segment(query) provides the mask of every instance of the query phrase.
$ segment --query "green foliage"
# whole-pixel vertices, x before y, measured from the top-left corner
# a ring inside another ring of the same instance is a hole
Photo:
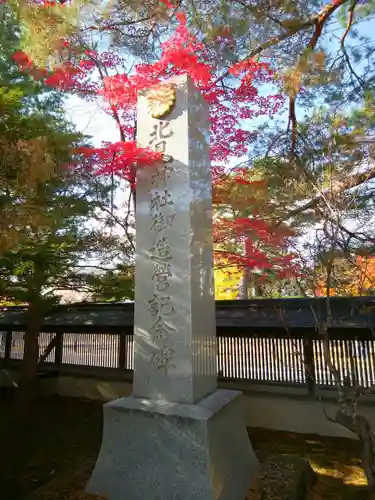
[[[257,204],[252,196],[245,195],[239,187],[233,194],[237,204],[232,217],[250,215],[261,206],[258,216],[275,228],[286,222],[300,239],[313,230],[317,232],[309,249],[310,263],[318,249],[345,246],[352,236],[346,225],[349,218],[362,222],[360,230],[354,229],[354,239],[363,244],[370,241],[373,230],[370,215],[374,208],[374,94],[375,70],[374,61],[375,43],[360,30],[363,22],[371,20],[375,12],[375,2],[331,2],[291,0],[277,0],[270,3],[263,0],[251,2],[240,0],[184,0],[176,2],[176,9],[185,9],[191,27],[207,45],[207,55],[221,76],[224,87],[231,87],[234,76],[225,71],[232,61],[255,57],[268,62],[275,71],[275,92],[284,93],[288,104],[286,116],[257,125],[257,141],[250,152],[251,176],[262,179],[267,186],[267,197]],[[117,0],[103,5],[86,2],[77,23],[68,11],[58,8],[30,11],[20,2],[13,3],[21,19],[21,43],[36,44],[35,53],[40,52],[40,59],[59,50],[56,38],[74,33],[79,44],[89,47],[112,47],[122,55],[131,55],[147,61],[158,59],[161,43],[174,26],[171,12],[157,0]],[[44,24],[44,33],[29,37],[35,27]],[[228,210],[228,203],[219,207],[220,214]],[[364,168],[369,175],[357,176]],[[26,102],[35,103],[29,96]],[[49,171],[43,167],[41,175]]]
[[[65,117],[62,106],[62,96],[21,73],[12,59],[12,55],[19,46],[19,27],[13,13],[4,7],[0,33],[0,43],[2,50],[0,56],[0,157],[2,167],[0,173],[0,296],[14,302],[39,303],[42,309],[57,301],[55,292],[60,289],[85,289],[87,270],[80,270],[79,265],[84,257],[99,256],[102,241],[93,230],[84,226],[90,218],[94,218],[99,204],[109,204],[110,184],[91,174],[82,161],[74,152],[77,146],[83,144],[83,137],[76,133]]]
[[[94,212],[96,205],[93,197],[94,189],[76,168],[63,168],[48,181],[37,186],[35,195],[38,201],[34,208],[42,213],[37,221],[30,222],[25,231],[18,227],[21,234],[17,242],[0,256],[0,295],[15,301],[37,304],[41,310],[57,302],[55,291],[72,289],[76,290],[85,289],[86,275],[77,268],[84,256],[94,252],[92,230],[86,229],[84,224]]]
[[[26,75],[20,73],[12,58],[18,43],[17,24],[12,14],[8,12],[1,23],[0,42],[3,49],[0,59],[0,157],[2,167],[0,171],[0,251],[7,251],[29,232],[29,226],[48,225],[48,215],[39,199],[44,183],[53,182],[61,165],[72,161],[72,150],[79,138],[67,122],[62,110],[62,96],[35,82]]]
[[[19,45],[20,49],[26,51],[35,63],[40,67],[47,67],[52,68],[60,62],[63,54],[62,47],[62,41],[77,31],[79,19],[82,15],[82,9],[92,2],[84,0],[78,0],[62,5],[58,2],[51,2],[50,6],[43,3],[39,4],[25,0],[10,0],[7,2],[9,10],[9,15],[13,14],[17,18],[19,37]]]
[[[134,268],[130,266],[125,266],[123,265],[112,271],[107,271],[104,275],[95,277],[96,276],[91,276],[89,282],[93,289],[91,296],[92,300],[99,301],[108,302],[130,300],[134,300]]]

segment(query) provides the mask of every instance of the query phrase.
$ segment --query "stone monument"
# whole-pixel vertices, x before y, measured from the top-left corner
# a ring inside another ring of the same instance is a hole
[[[212,251],[212,205],[208,107],[188,76],[181,76],[142,93],[138,98],[137,141],[164,154],[162,163],[140,168],[137,174],[136,211],[136,255],[133,396],[105,403],[102,444],[96,466],[87,487],[88,492],[104,496],[109,500],[244,500],[258,465],[248,437],[239,392],[217,389],[216,333]]]

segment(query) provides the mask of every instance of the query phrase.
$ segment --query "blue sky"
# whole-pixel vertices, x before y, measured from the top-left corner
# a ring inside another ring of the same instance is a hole
[[[92,102],[85,101],[77,96],[70,96],[65,105],[67,117],[75,124],[78,130],[92,137],[92,141],[95,146],[99,147],[103,141],[117,142],[119,139],[119,134],[118,129],[113,118],[103,111],[100,101]]]
[[[71,96],[66,103],[66,112],[68,116],[76,125],[77,129],[92,137],[93,145],[100,146],[102,141],[110,141],[115,142],[119,140],[119,133],[116,125],[113,119],[105,113],[101,107],[104,104],[98,100],[98,102],[88,102],[76,96]],[[344,30],[338,23],[332,22],[329,27],[325,36],[325,46],[327,51],[333,54],[339,50],[339,41]],[[367,36],[371,39],[370,43],[375,43],[375,29],[374,31],[375,19],[364,22],[360,22],[357,27],[361,35]],[[247,127],[251,128],[257,126],[261,121],[267,120],[267,116],[247,122]],[[262,92],[267,92],[268,88],[264,88]],[[297,105],[297,113],[301,111]],[[359,43],[354,41],[354,45]],[[282,114],[280,118],[284,118]]]
[[[92,137],[93,146],[99,147],[103,141],[116,142],[120,140],[118,128],[114,120],[107,114],[102,109],[104,102],[98,99],[96,102],[88,102],[83,100],[76,96],[71,96],[66,104],[66,113],[80,131]],[[333,55],[337,53],[340,48],[340,39],[344,31],[343,27],[335,22],[331,24],[325,37],[325,48],[327,52]],[[362,36],[366,36],[370,39],[370,43],[375,43],[375,19],[364,22],[360,22],[357,26],[359,32]],[[128,197],[127,189],[124,187],[118,190],[114,197],[114,203],[118,208],[117,213],[121,218],[121,212],[124,212],[124,202]],[[259,123],[268,119],[266,116],[246,122],[246,129],[255,128]],[[300,243],[310,241],[313,243],[316,237],[315,230],[310,230],[303,238]],[[355,231],[358,224],[356,221],[349,221],[348,228]],[[239,161],[246,161],[247,157],[240,159],[234,159],[229,166],[233,166],[239,163]],[[278,118],[286,121],[287,117],[287,110]],[[302,110],[297,106],[297,117],[302,114]],[[348,43],[355,45],[359,43],[355,40],[351,42],[348,38]],[[122,229],[112,229],[117,233]],[[263,91],[272,90],[264,88]],[[360,66],[355,69],[362,69]]]
[[[66,107],[66,113],[70,120],[76,125],[77,129],[91,137],[94,146],[99,147],[103,141],[116,142],[120,140],[119,132],[116,124],[112,117],[103,111],[104,102],[100,100],[87,102],[76,96],[72,96],[67,100]],[[324,38],[325,46],[326,51],[331,54],[337,53],[340,48],[340,39],[345,29],[336,22],[331,22]],[[369,37],[370,43],[375,45],[375,18],[367,21],[358,23],[357,28],[361,35]],[[243,125],[249,130],[270,119],[267,116],[248,121]],[[125,197],[123,189],[115,197],[115,204],[120,204]],[[236,158],[230,163],[231,167],[242,161],[246,161],[247,156],[240,159]],[[286,122],[287,116],[287,109],[278,117]],[[271,87],[264,86],[262,93],[272,92]],[[349,37],[347,43],[351,43],[356,46],[359,42],[355,40],[351,42]],[[297,118],[303,111],[297,106]],[[355,69],[361,69],[360,66]]]
[[[115,121],[103,111],[103,101],[89,102],[83,100],[76,96],[72,96],[67,100],[66,107],[66,114],[79,130],[85,134],[91,136],[93,145],[99,147],[103,141],[116,142],[120,140],[119,133]],[[345,30],[336,23],[332,23],[325,38],[325,45],[326,51],[332,54],[336,53],[339,49],[340,38]],[[366,22],[362,22],[357,26],[361,35],[367,35],[370,39],[370,43],[375,43],[375,20],[371,20]],[[123,188],[116,194],[114,201],[119,207],[117,214],[124,210],[121,206],[127,196]],[[258,119],[247,122],[246,128],[254,128],[261,122],[270,118],[263,117]],[[305,234],[304,241],[316,238],[314,230],[309,234]],[[287,112],[285,112],[279,117],[286,120],[287,116]],[[271,89],[264,88],[262,92],[266,92]],[[355,230],[354,224],[350,224],[352,230]],[[297,113],[301,113],[301,109],[297,107]],[[239,160],[237,158],[234,163],[237,164]],[[353,44],[359,44],[355,40]]]

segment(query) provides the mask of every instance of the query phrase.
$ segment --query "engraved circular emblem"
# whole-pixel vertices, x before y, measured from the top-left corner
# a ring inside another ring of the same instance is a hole
[[[154,118],[162,118],[168,115],[173,109],[175,105],[176,101],[176,89],[175,85],[169,84],[161,84],[150,89],[147,93],[146,97],[148,104],[148,111],[150,115]]]

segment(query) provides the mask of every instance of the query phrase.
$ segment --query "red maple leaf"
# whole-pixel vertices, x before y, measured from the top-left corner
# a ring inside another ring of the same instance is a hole
[[[91,167],[100,173],[116,173],[129,181],[133,190],[135,186],[135,173],[138,168],[152,167],[161,158],[160,154],[147,149],[138,147],[135,141],[135,109],[138,92],[176,75],[188,74],[207,102],[210,115],[210,137],[213,181],[215,185],[224,182],[228,164],[231,160],[245,156],[256,136],[243,122],[261,115],[271,115],[278,112],[285,99],[278,93],[266,96],[260,94],[258,87],[263,84],[274,83],[272,64],[264,61],[247,59],[228,66],[227,73],[230,77],[230,85],[223,86],[220,71],[217,65],[216,54],[187,28],[187,15],[181,11],[175,13],[176,3],[169,0],[160,0],[177,22],[176,30],[168,40],[161,44],[160,59],[151,64],[138,64],[130,74],[116,72],[116,68],[123,64],[118,54],[88,50],[78,60],[67,62],[52,72],[37,72],[31,60],[24,53],[16,53],[14,58],[22,69],[54,88],[67,91],[74,89],[91,99],[96,94],[106,101],[105,111],[116,120],[121,136],[121,141],[110,144],[104,144],[99,148],[82,148],[76,152],[85,156]],[[266,271],[272,268],[281,276],[289,276],[293,269],[293,257],[281,257],[278,249],[284,249],[289,235],[285,230],[274,231],[267,223],[259,218],[254,207],[253,215],[230,220],[224,217],[215,218],[213,241],[223,249],[215,253],[215,258],[227,265],[235,264],[241,267]],[[218,34],[217,43],[224,47],[231,47],[235,42],[229,28],[223,28]],[[235,171],[234,181],[241,185],[255,184],[247,177],[249,167]],[[224,247],[230,243],[236,245],[240,250],[228,252]],[[68,42],[63,40],[65,48]],[[106,68],[105,72],[98,69]]]

